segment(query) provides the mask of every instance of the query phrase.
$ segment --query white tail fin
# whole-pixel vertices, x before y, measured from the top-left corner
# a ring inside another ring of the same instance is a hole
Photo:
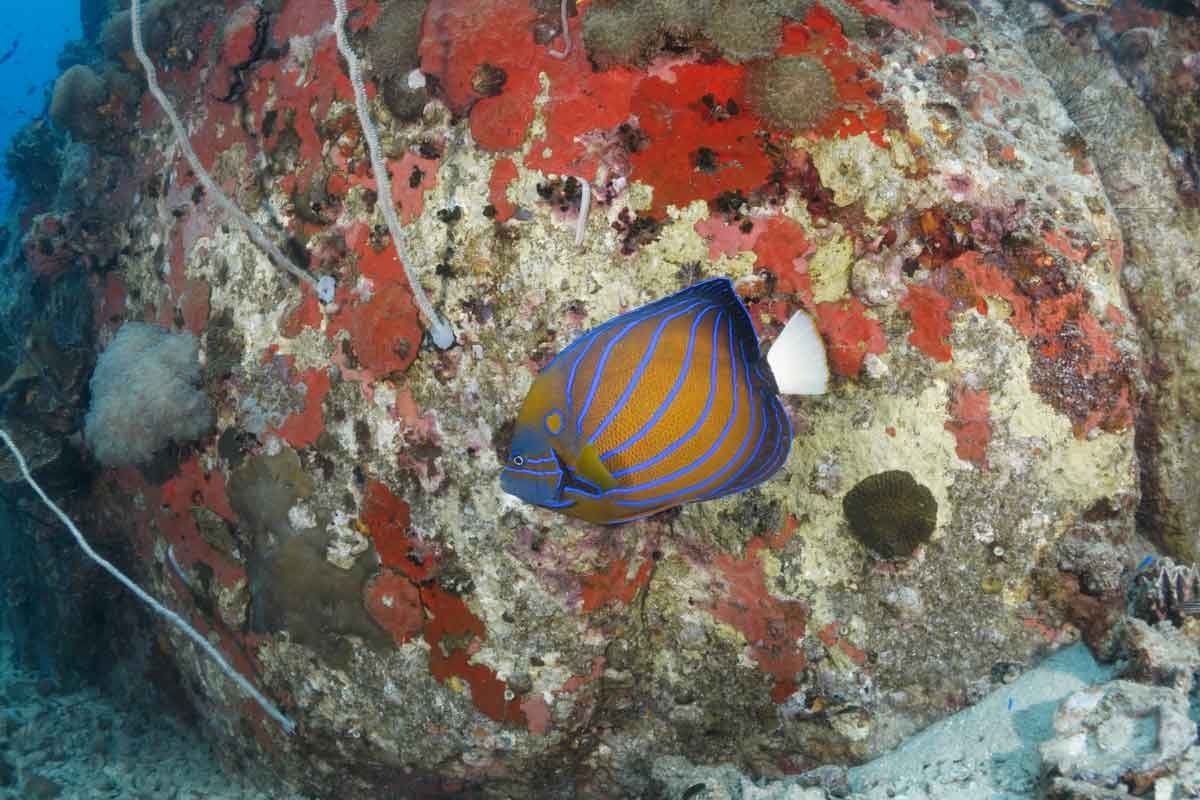
[[[804,311],[797,311],[788,322],[770,349],[766,357],[780,393],[794,395],[817,395],[826,393],[829,375],[824,344],[812,318]]]

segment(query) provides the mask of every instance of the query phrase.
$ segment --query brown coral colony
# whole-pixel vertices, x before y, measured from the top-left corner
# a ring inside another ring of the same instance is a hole
[[[937,515],[937,504],[928,488],[916,482],[910,472],[897,470],[889,470],[869,476],[854,486],[843,499],[843,509],[852,534],[873,553],[885,558],[905,558],[911,556],[919,546],[928,540],[936,527]]]
[[[835,110],[839,102],[834,79],[820,62],[803,56],[787,56],[772,59],[757,65],[751,70],[748,88],[750,100],[758,114],[773,125],[781,129],[800,130],[814,126]]]

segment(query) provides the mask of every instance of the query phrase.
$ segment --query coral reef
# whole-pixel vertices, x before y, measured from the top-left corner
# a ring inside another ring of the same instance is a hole
[[[7,249],[26,293],[10,307],[86,286],[86,341],[105,342],[140,323],[188,345],[188,396],[207,424],[150,441],[85,487],[80,500],[124,539],[138,576],[295,721],[303,735],[288,738],[174,633],[162,637],[206,726],[233,759],[261,759],[313,794],[645,795],[660,756],[733,765],[759,779],[863,760],[1012,680],[1022,667],[1083,637],[1096,648],[1137,648],[1140,676],[1164,676],[1151,633],[1121,646],[1122,575],[1136,569],[1150,534],[1182,558],[1190,546],[1188,474],[1194,348],[1187,348],[1190,214],[1127,211],[1151,190],[1125,185],[1151,164],[1160,188],[1171,162],[1152,115],[1087,121],[1078,112],[1079,70],[1112,81],[1113,104],[1138,105],[1100,55],[1050,56],[1091,29],[1041,10],[1013,17],[999,2],[590,2],[561,4],[518,0],[354,0],[337,16],[362,72],[341,57],[329,2],[148,4],[142,41],[179,125],[146,93],[123,11],[89,15],[106,56],[87,68],[115,98],[91,121],[74,119],[93,92],[64,93],[62,119],[88,137],[65,150],[56,191],[25,209]],[[651,299],[711,276],[730,276],[766,343],[799,308],[817,320],[834,374],[827,397],[787,401],[796,435],[780,475],[750,491],[616,528],[591,527],[518,502],[497,485],[516,410],[539,369],[583,331]],[[35,414],[30,440],[48,464],[73,451],[80,413]],[[428,349],[407,268],[417,269],[435,310],[455,327],[456,347]],[[331,297],[306,280],[281,282],[267,239],[306,275],[337,280]],[[1147,626],[1183,622],[1175,597],[1143,613]],[[265,233],[222,222],[220,194]],[[13,397],[35,382],[12,347]],[[811,794],[837,789],[836,770],[802,787]],[[209,177],[173,156],[186,141]]]
[[[60,180],[61,158],[59,151],[61,142],[53,129],[41,120],[26,125],[14,135],[5,152],[5,169],[20,191],[29,197],[45,197],[52,194],[57,188]]]
[[[1074,46],[1074,33],[1044,9],[1036,7],[1024,15],[1028,49],[1062,98],[1106,189],[1108,202],[1120,219],[1121,282],[1137,315],[1148,366],[1138,430],[1142,493],[1140,514],[1148,531],[1170,553],[1189,562],[1200,557],[1200,503],[1189,475],[1195,470],[1200,429],[1200,416],[1187,398],[1195,397],[1200,358],[1186,333],[1200,325],[1200,306],[1187,290],[1196,254],[1200,249],[1200,212],[1185,187],[1194,183],[1173,153],[1154,117],[1123,78],[1115,60],[1099,44]],[[1199,36],[1197,20],[1132,10],[1111,20],[1118,28],[1131,22],[1159,20],[1171,36],[1193,41]],[[1179,89],[1172,83],[1168,93],[1175,96]],[[1160,119],[1168,111],[1158,104]]]

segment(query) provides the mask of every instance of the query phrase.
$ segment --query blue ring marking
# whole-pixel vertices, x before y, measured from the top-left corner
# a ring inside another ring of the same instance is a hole
[[[755,391],[751,381],[749,365],[745,361],[744,344],[741,345],[736,360],[742,362],[747,400],[750,407],[750,418],[745,435],[734,456],[719,469],[698,481],[688,486],[665,495],[660,495],[655,501],[617,501],[622,505],[634,505],[667,501],[696,492],[720,478],[733,468],[733,473],[708,491],[720,491],[739,475],[745,464],[741,459],[758,424],[762,424],[758,420],[758,405],[755,401]],[[736,414],[736,406],[722,436],[721,444],[726,438]],[[702,498],[695,497],[682,502],[691,502]]]
[[[780,422],[777,426],[776,437],[776,446],[769,459],[758,473],[752,476],[754,480],[753,485],[766,481],[779,471],[785,464],[790,450],[791,438],[790,434],[791,428],[786,411],[780,403],[775,403],[776,415]],[[788,435],[782,435],[786,428]]]
[[[527,475],[542,478],[549,478],[558,474],[554,471],[537,471],[511,467],[507,467],[503,470],[514,474],[523,475]]]
[[[672,321],[686,314],[707,301],[693,301],[693,303],[665,317],[659,322],[650,339],[634,373],[630,378],[621,395],[597,428],[587,437],[587,443],[592,445],[603,433],[607,427],[626,405],[629,399],[635,390],[653,357],[663,331]]]
[[[709,446],[708,450],[685,467],[651,481],[630,487],[624,494],[646,491],[655,487],[663,485],[706,465],[711,457],[723,447],[738,416],[739,398],[741,386],[738,377],[738,357],[734,350],[733,319],[726,327],[730,336],[730,354],[732,402],[730,412],[718,438]],[[659,503],[683,493],[697,485],[693,485],[688,488],[652,499],[617,501],[621,505],[642,505],[650,503]]]
[[[544,368],[543,373],[547,372],[558,365],[560,361],[564,362],[578,347],[583,349],[576,357],[570,368],[566,384],[566,409],[568,418],[574,415],[573,388],[576,375],[580,365],[595,341],[611,329],[630,320],[641,320],[658,313],[664,309],[677,303],[682,296],[694,293],[706,293],[702,288],[706,284],[729,279],[714,279],[679,291],[671,295],[619,315],[586,332],[565,348]]]
[[[596,396],[600,382],[604,375],[608,360],[614,348],[629,332],[642,323],[668,310],[672,310],[678,306],[676,302],[649,315],[640,315],[630,321],[615,335],[608,340],[594,368],[586,400],[582,409],[576,417],[576,439],[583,439],[582,431],[583,423]]]
[[[751,433],[754,429],[757,412],[757,405],[754,401],[754,388],[750,380],[749,365],[745,363],[744,341],[734,359],[735,393],[735,407],[728,421],[720,439],[693,467],[708,460],[719,445],[723,444],[736,416],[737,387],[736,382],[736,363],[741,360],[745,366],[743,373],[745,380],[745,387],[751,415],[746,434],[735,456],[716,472],[696,483],[670,493],[648,500],[614,501],[625,506],[665,502],[696,491],[718,479],[734,465],[738,464],[749,442]],[[718,484],[718,489],[728,483],[728,477],[724,483]],[[681,502],[691,502],[700,498],[693,498]]]
[[[575,500],[567,501],[547,501],[537,504],[542,507],[554,509],[558,509],[569,508],[577,504]]]
[[[561,412],[557,409],[553,409],[545,414],[543,418],[543,425],[547,433],[552,436],[556,436],[561,433],[565,418]],[[549,418],[555,415],[559,416],[559,431],[552,431],[549,424]]]
[[[761,463],[755,463],[761,451],[769,426],[764,413],[764,419],[760,420],[758,437],[754,450],[734,475],[730,476],[723,484],[710,490],[699,499],[707,500],[741,491],[746,487],[738,485],[761,469]]]
[[[710,370],[706,404],[698,418],[691,428],[661,452],[647,460],[640,463],[612,473],[613,477],[618,479],[626,475],[652,467],[669,457],[686,444],[704,425],[713,407],[719,362],[719,348],[718,344],[721,318],[726,315],[722,309],[714,320],[713,327]]]
[[[583,498],[594,499],[600,499],[604,496],[604,492],[597,487],[597,492],[590,492],[583,488],[571,486],[565,486],[563,490],[564,494],[573,495]]]
[[[677,291],[669,295],[618,315],[583,333],[555,356],[547,366],[547,369],[579,346],[588,338],[600,334],[633,317],[646,317],[657,313],[667,306],[671,305],[685,295],[701,295],[716,303],[718,298],[712,296],[714,291],[719,292],[718,284],[727,284],[729,293],[733,291],[731,280],[722,277],[709,279]]]
[[[584,484],[597,492],[596,497],[603,493],[602,487],[590,480],[576,473],[572,475],[572,480]]]
[[[748,470],[748,474],[740,474],[724,494],[733,494],[755,486],[771,477],[783,464],[786,459],[786,449],[781,459],[779,453],[781,446],[786,445],[790,450],[790,438],[784,439],[779,436],[780,416],[787,417],[778,401],[771,403],[774,418],[771,425],[775,430],[775,440],[770,453],[766,458],[756,463],[761,442],[755,453],[746,463],[754,465],[752,469]],[[763,434],[764,436],[768,426],[764,425]],[[703,499],[712,499],[711,494]]]
[[[720,435],[707,451],[688,465],[669,474],[642,484],[612,490],[612,494],[629,494],[644,491],[674,480],[705,464],[724,443],[737,417],[739,398],[738,359],[734,353],[733,336],[733,322],[731,318],[728,327],[730,342],[731,366],[731,390],[733,398],[730,414]],[[642,500],[644,501],[616,501],[623,505],[640,505],[655,501]],[[676,492],[659,499],[668,499],[679,494]]]
[[[741,485],[740,491],[764,481],[780,467],[786,459],[786,454],[790,447],[790,437],[784,439],[781,434],[784,427],[783,422],[786,418],[786,413],[776,397],[769,396],[763,391],[763,401],[772,412],[772,419],[769,426],[774,434],[774,443],[768,456],[760,460],[751,459],[755,466],[740,476],[738,481]],[[779,453],[782,448],[784,453]]]
[[[711,310],[717,310],[718,314],[714,322],[719,321],[722,312],[713,305],[697,314],[690,329],[688,347],[681,365],[680,371],[671,390],[650,418],[643,424],[639,430],[623,443],[609,450],[600,456],[601,460],[606,462],[609,458],[620,453],[633,446],[643,438],[658,422],[665,414],[686,382],[687,377],[691,371],[697,329],[705,316]]]
[[[587,341],[578,356],[572,364],[568,374],[565,390],[566,410],[568,415],[574,415],[573,388],[576,374],[582,361],[586,356],[592,345],[598,337],[599,329],[597,330],[587,334],[576,343]],[[566,354],[574,345],[568,351],[564,351],[562,355]]]
[[[723,311],[728,311],[736,315],[738,327],[752,340],[757,354],[757,338],[747,308],[735,291],[731,279],[720,277],[706,280],[676,292],[668,296],[617,316],[582,334],[556,355],[542,371],[543,374],[563,365],[574,355],[574,360],[570,368],[565,387],[566,405],[566,418],[572,418],[574,409],[573,386],[580,365],[597,338],[628,319],[650,317],[671,306],[684,297],[700,296],[707,299]]]

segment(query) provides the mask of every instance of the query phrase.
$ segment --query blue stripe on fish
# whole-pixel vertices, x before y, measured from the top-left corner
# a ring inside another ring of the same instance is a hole
[[[658,323],[647,347],[635,371],[618,400],[596,429],[589,434],[587,442],[591,443],[601,436],[616,415],[624,408],[633,392],[638,385],[657,348],[663,329],[673,320],[688,313],[702,304],[701,302],[694,302],[662,318]]]
[[[692,438],[707,420],[713,404],[718,377],[717,345],[720,329],[717,325],[725,315],[722,311],[713,327],[711,367],[706,403],[703,410],[691,428],[684,434],[653,458],[640,463],[612,473],[614,477],[620,478],[631,473],[652,467],[671,456]],[[604,455],[603,460],[608,463],[608,455],[614,455],[634,443],[630,441]]]
[[[644,483],[635,484],[627,488],[614,489],[612,494],[626,494],[642,492],[672,481],[703,466],[724,443],[737,417],[739,404],[738,360],[733,360],[731,392],[733,397],[733,407],[718,438],[701,457],[685,465],[669,474]],[[696,486],[689,486],[672,493],[655,498],[652,502],[672,499],[693,490]],[[640,501],[615,501],[623,506],[645,504],[646,500]],[[750,403],[751,425],[753,425],[754,406]],[[733,463],[727,461],[722,468],[722,472]]]
[[[651,417],[643,424],[633,436],[603,454],[601,458],[606,461],[611,457],[620,453],[637,443],[662,417],[667,411],[683,386],[691,365],[698,328],[712,308],[706,307],[695,318],[691,326],[686,354],[680,364],[679,372],[675,382],[667,395]],[[713,329],[715,333],[720,318],[724,315],[724,311],[717,311],[717,319]],[[716,361],[714,357],[713,362],[714,374]],[[710,383],[715,383],[715,377]]]
[[[711,499],[743,491],[769,478],[784,464],[790,446],[791,426],[777,394],[773,377],[765,366],[749,314],[726,278],[706,281],[616,317],[586,333],[558,354],[535,379],[517,420],[510,457],[500,477],[505,490],[525,500],[594,522],[615,523],[643,517],[682,503]]]

